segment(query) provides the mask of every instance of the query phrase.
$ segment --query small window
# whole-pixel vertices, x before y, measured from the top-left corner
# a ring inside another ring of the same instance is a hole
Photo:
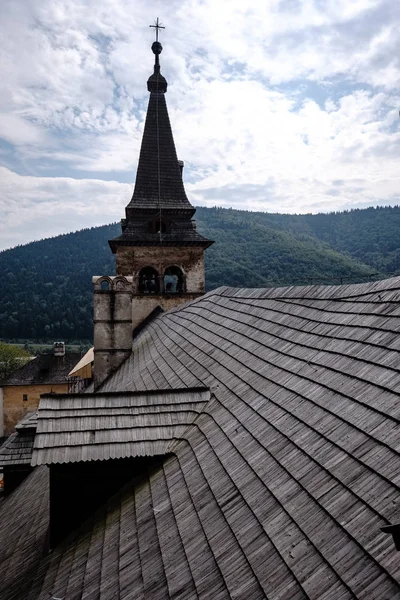
[[[28,401],[28,394],[23,394],[23,400],[24,402]]]
[[[157,271],[151,267],[144,267],[139,274],[139,289],[140,293],[147,294],[157,294],[159,291],[159,279]]]
[[[164,292],[167,294],[173,294],[180,293],[184,292],[184,279],[182,270],[179,267],[174,266],[166,268],[164,275]]]
[[[104,291],[109,291],[110,289],[110,285],[109,281],[105,280],[104,279],[101,283],[101,290]]]

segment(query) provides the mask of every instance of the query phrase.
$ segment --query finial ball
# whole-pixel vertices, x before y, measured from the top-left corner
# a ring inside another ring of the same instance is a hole
[[[161,54],[163,48],[160,42],[156,41],[152,44],[151,48],[154,54],[157,55]]]

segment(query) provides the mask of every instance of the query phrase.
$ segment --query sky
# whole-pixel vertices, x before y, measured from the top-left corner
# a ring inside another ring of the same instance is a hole
[[[150,49],[155,33],[149,26],[158,16],[166,29],[161,31],[161,71],[168,81],[167,103],[179,159],[185,161],[184,178],[188,197],[193,204],[272,212],[311,213],[399,204],[400,100],[400,2],[391,0],[94,0],[0,0],[0,250],[42,238],[120,220],[132,194],[148,98],[146,82],[153,69],[154,57]]]

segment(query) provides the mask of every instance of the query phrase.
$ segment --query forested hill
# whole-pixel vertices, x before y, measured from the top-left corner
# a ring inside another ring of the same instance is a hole
[[[196,216],[199,231],[216,242],[206,253],[206,285],[208,290],[222,285],[246,287],[258,287],[276,285],[362,281],[387,273],[393,274],[400,270],[400,207],[356,210],[347,212],[315,215],[286,215],[240,211],[230,209],[198,208]],[[0,297],[0,338],[8,340],[86,340],[92,337],[92,275],[111,274],[115,273],[115,260],[106,241],[120,233],[119,223],[85,230],[17,247],[0,253],[1,292]]]

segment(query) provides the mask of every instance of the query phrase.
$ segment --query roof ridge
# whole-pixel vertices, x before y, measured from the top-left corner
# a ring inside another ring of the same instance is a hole
[[[368,296],[374,293],[400,290],[400,274],[396,276],[378,280],[356,283],[351,283],[335,285],[326,284],[303,286],[290,285],[286,286],[269,286],[252,288],[223,286],[212,290],[220,295],[235,298],[246,299],[241,293],[249,292],[247,299],[276,299],[293,299],[336,300],[354,299],[358,297]],[[335,294],[341,289],[368,287],[376,286],[377,289],[361,292],[354,289],[354,294],[336,296]],[[382,284],[387,284],[390,282],[397,282],[398,286],[389,285],[388,287],[381,288]],[[319,297],[316,292],[332,292],[324,297]],[[303,290],[304,294],[297,296],[291,296],[292,292],[302,292]],[[282,291],[282,295],[277,294]]]

